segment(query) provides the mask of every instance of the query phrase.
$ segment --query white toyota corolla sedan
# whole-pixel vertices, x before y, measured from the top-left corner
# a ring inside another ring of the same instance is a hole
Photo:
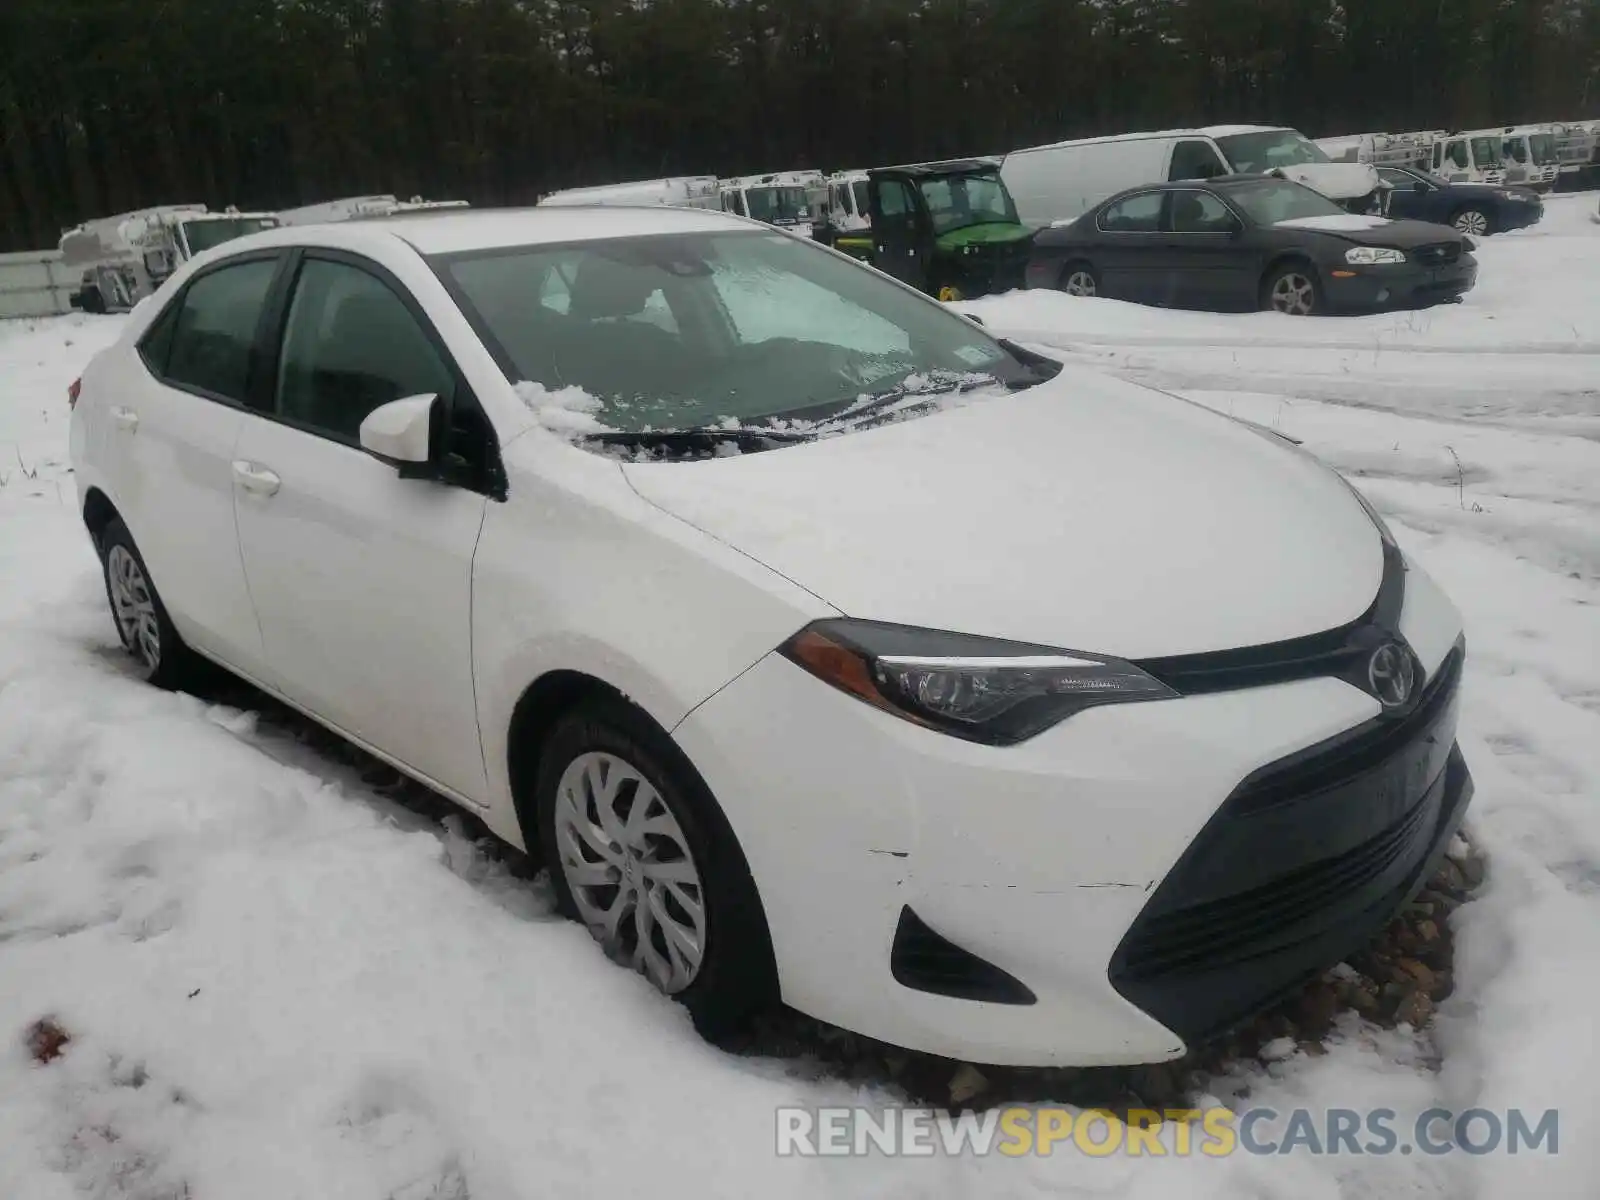
[[[1163,1061],[1239,1021],[1362,945],[1422,883],[1462,817],[1472,786],[1453,734],[1464,651],[1459,614],[1345,481],[1281,439],[1173,397],[1057,364],[832,251],[721,213],[571,208],[446,214],[275,231],[229,243],[179,271],[73,386],[72,447],[80,498],[121,638],[151,682],[178,686],[200,658],[222,665],[446,795],[549,865],[561,908],[716,1035],[773,1000],[892,1043],[985,1063],[1085,1064]]]

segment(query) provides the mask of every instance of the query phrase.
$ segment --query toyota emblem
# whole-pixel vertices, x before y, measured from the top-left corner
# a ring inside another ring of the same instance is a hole
[[[1369,661],[1367,674],[1371,692],[1387,710],[1404,706],[1411,697],[1415,681],[1415,667],[1411,655],[1398,643],[1390,642],[1378,647]]]

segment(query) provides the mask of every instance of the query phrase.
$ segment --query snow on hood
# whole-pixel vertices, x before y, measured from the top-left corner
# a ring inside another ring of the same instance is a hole
[[[848,615],[1135,658],[1255,645],[1327,630],[1355,619],[1371,605],[1381,578],[1381,541],[1369,518],[1343,482],[1315,461],[1232,420],[1164,394],[1070,367],[1051,383],[898,424],[730,459],[622,466],[639,495],[807,588]]]
[[[1334,200],[1352,199],[1362,197],[1387,186],[1370,163],[1304,163],[1277,168],[1272,172],[1292,181],[1300,183]]]
[[[1274,227],[1287,228],[1296,228],[1334,232],[1350,232],[1370,230],[1393,224],[1385,218],[1356,214],[1331,214],[1322,216],[1290,218],[1274,222]]]

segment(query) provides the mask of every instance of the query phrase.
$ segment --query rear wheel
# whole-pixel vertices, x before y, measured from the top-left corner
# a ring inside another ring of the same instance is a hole
[[[135,660],[140,677],[154,685],[172,690],[194,678],[201,663],[180,638],[152,581],[147,567],[122,520],[112,519],[98,539],[109,605],[123,646]]]
[[[960,287],[952,284],[946,284],[937,289],[937,298],[942,302],[952,302],[959,301],[965,298]]]
[[[1294,262],[1277,267],[1268,277],[1263,286],[1263,308],[1294,316],[1308,316],[1320,313],[1324,306],[1319,283],[1314,271],[1306,263]]]
[[[621,701],[595,700],[560,720],[542,747],[536,790],[537,829],[561,913],[582,922],[610,959],[639,972],[660,991],[686,1005],[702,1035],[715,1040],[738,1030],[748,1017],[776,999],[776,972],[760,899],[742,851],[709,790],[672,740],[644,714]]]
[[[1451,224],[1460,233],[1467,236],[1484,237],[1493,232],[1491,217],[1481,209],[1469,208],[1457,213],[1452,219]]]
[[[1100,280],[1097,272],[1091,264],[1085,261],[1079,261],[1068,264],[1063,270],[1061,280],[1061,290],[1070,295],[1082,297],[1097,297],[1100,293]]]

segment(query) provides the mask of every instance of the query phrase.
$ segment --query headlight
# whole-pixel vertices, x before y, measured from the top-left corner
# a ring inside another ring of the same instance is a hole
[[[873,706],[913,722],[965,739],[999,746],[1018,743],[1088,707],[1106,704],[1176,698],[1177,693],[1126,661],[1052,648],[885,623],[843,618],[813,622],[783,645],[782,654],[825,682]]]
[[[1406,262],[1406,254],[1402,251],[1390,248],[1356,247],[1347,251],[1345,257],[1347,263],[1354,265],[1398,264]]]

